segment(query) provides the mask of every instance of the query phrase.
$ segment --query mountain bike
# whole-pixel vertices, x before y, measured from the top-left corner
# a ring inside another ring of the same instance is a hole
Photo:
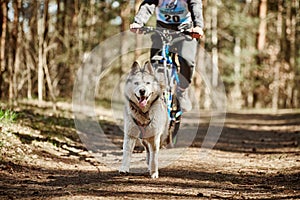
[[[177,61],[178,55],[176,49],[172,49],[172,45],[183,40],[196,38],[200,38],[200,35],[196,33],[190,32],[186,29],[190,28],[186,25],[182,25],[179,31],[177,31],[166,29],[150,27],[144,26],[138,30],[140,33],[147,34],[153,33],[158,35],[161,39],[162,43],[161,49],[158,54],[152,57],[151,60],[152,65],[158,76],[161,75],[159,79],[160,81],[164,82],[164,86],[163,97],[165,102],[167,106],[169,121],[169,137],[166,142],[166,143],[171,145],[173,148],[177,141],[177,134],[180,126],[182,114],[183,114],[176,92],[177,86],[180,82],[179,75],[179,65]]]

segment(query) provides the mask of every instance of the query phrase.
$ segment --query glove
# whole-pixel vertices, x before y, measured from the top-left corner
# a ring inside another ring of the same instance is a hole
[[[139,28],[142,28],[143,26],[137,23],[133,23],[131,24],[130,25],[130,31],[135,33],[139,33]]]

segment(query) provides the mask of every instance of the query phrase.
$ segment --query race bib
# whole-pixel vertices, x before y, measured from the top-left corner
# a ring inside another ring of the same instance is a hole
[[[178,24],[191,21],[191,15],[188,9],[188,6],[186,0],[161,0],[158,7],[156,8],[156,12],[157,20],[163,22],[167,24]]]

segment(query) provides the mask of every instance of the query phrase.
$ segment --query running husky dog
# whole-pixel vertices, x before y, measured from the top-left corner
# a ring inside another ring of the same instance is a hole
[[[146,160],[148,165],[148,169],[152,178],[158,178],[158,153],[161,146],[168,136],[168,123],[167,108],[162,97],[162,84],[156,79],[155,74],[150,62],[146,62],[142,69],[136,61],[132,66],[132,68],[125,85],[125,96],[127,100],[126,102],[124,116],[124,130],[123,155],[122,165],[119,170],[121,174],[125,174],[129,172],[130,160],[135,144],[137,138],[139,138],[146,149],[147,155]]]

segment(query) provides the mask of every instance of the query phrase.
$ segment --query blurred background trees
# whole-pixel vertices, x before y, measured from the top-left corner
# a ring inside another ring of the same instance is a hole
[[[127,30],[141,1],[101,0],[82,1],[78,0],[45,0],[41,1],[19,0],[1,0],[0,11],[0,95],[2,101],[12,102],[21,99],[37,99],[41,101],[71,100],[72,96],[73,85],[75,76],[84,59],[92,49],[107,38]],[[207,52],[211,52],[212,62],[218,65],[219,71],[225,85],[229,106],[237,108],[300,108],[300,16],[299,10],[300,0],[203,0],[205,24],[205,38],[200,42]],[[122,63],[128,58],[121,58],[113,76],[119,77],[126,72]],[[120,43],[120,52],[123,47]]]

